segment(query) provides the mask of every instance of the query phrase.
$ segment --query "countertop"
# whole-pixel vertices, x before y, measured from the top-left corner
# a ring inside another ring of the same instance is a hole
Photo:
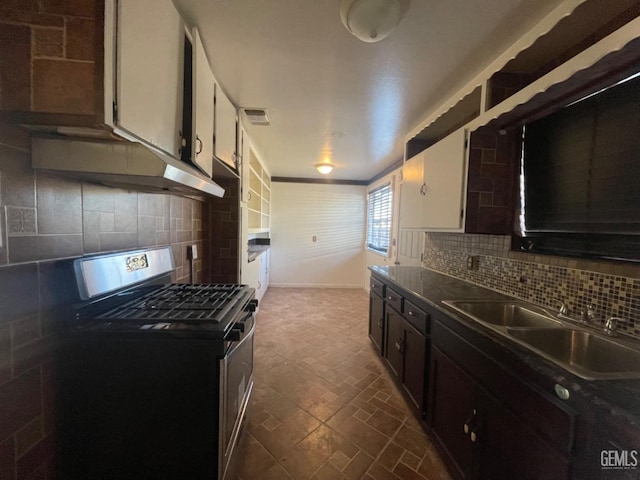
[[[616,417],[623,417],[622,420],[640,429],[640,380],[586,380],[572,374],[523,346],[442,304],[442,300],[503,299],[515,298],[421,267],[387,266],[373,266],[368,268],[375,275],[388,283],[393,284],[449,317],[463,324],[470,330],[476,332],[497,344],[528,366],[545,385],[545,390],[552,391],[554,383],[558,383],[571,391],[573,402],[584,403],[599,408]]]
[[[258,256],[270,249],[270,245],[250,245],[248,248],[248,262],[254,261]]]

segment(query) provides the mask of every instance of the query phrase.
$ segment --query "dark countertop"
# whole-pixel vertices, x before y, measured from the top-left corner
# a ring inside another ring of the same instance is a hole
[[[588,404],[616,417],[622,417],[622,420],[640,428],[640,380],[586,380],[572,374],[523,346],[442,304],[442,300],[503,299],[515,298],[421,267],[372,266],[368,268],[377,277],[400,288],[449,317],[464,325],[467,329],[497,345],[528,367],[541,382],[545,391],[553,392],[553,387],[557,382],[572,392],[572,398],[568,403]]]
[[[250,245],[248,249],[248,262],[254,261],[258,256],[270,249],[270,245]]]

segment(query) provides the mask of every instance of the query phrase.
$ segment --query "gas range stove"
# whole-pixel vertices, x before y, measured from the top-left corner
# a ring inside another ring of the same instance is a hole
[[[171,284],[174,266],[171,246],[158,248],[76,259],[74,263],[78,291],[83,301],[74,308],[64,352],[60,354],[58,376],[61,391],[61,477],[71,480],[166,480],[180,478],[199,480],[224,479],[238,440],[253,386],[254,337],[256,328],[254,290],[246,285],[212,284]]]
[[[81,296],[87,300],[75,309],[73,327],[76,332],[127,333],[138,334],[143,332],[184,335],[205,335],[211,337],[225,337],[244,314],[255,311],[257,302],[253,298],[253,290],[246,285],[224,284],[170,284],[173,265],[170,249],[153,250],[87,258],[76,261],[76,275]]]

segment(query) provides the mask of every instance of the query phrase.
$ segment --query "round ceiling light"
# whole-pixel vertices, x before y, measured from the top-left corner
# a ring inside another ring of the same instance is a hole
[[[315,165],[315,166],[319,173],[326,175],[327,174],[331,173],[334,168],[333,164],[327,163],[320,163]]]
[[[365,42],[371,43],[380,41],[389,35],[398,24],[404,13],[401,7],[399,0],[342,0],[340,12],[341,19],[346,28],[356,37]]]

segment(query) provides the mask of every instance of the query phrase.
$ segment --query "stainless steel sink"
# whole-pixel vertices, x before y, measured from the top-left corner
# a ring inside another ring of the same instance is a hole
[[[640,378],[640,347],[620,339],[611,339],[570,322],[559,319],[544,309],[519,301],[510,301],[450,300],[443,303],[477,322],[535,352],[548,360],[580,377],[590,380],[603,379],[625,379]]]
[[[572,372],[584,378],[596,379],[611,378],[640,378],[640,352],[587,331],[564,328],[559,329],[507,329],[510,335],[536,350],[545,357]]]
[[[558,320],[551,318],[545,311],[521,302],[513,301],[444,301],[445,304],[466,315],[478,321],[496,326],[509,327],[535,327],[539,328],[548,327],[561,327],[562,323]]]

